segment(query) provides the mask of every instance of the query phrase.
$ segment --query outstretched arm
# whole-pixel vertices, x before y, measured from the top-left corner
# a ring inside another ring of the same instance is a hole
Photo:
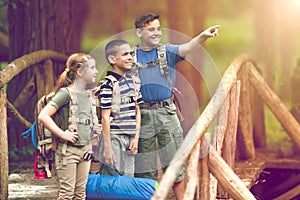
[[[212,26],[203,31],[191,40],[190,41],[179,46],[179,55],[181,56],[185,56],[197,48],[198,46],[203,44],[207,39],[211,37],[215,37],[218,36],[218,31],[220,26],[218,25],[214,25],[216,26]]]

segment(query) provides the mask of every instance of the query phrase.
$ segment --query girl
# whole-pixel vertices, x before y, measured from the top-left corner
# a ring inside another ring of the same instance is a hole
[[[40,113],[38,118],[51,133],[58,137],[58,144],[55,153],[55,162],[59,185],[58,199],[86,199],[86,194],[85,190],[90,166],[91,150],[91,146],[90,142],[93,130],[99,133],[101,131],[99,125],[94,125],[98,120],[94,113],[93,113],[95,105],[92,105],[91,96],[88,92],[87,85],[95,83],[96,75],[98,72],[95,66],[95,60],[85,53],[74,53],[67,59],[65,71],[61,74],[53,91],[54,95],[51,100]],[[55,123],[51,117],[55,114],[58,116],[61,123],[59,125]]]

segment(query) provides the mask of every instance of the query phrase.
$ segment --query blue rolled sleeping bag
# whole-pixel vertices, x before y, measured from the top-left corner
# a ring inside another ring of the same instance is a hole
[[[118,199],[143,200],[150,199],[154,195],[155,191],[158,186],[158,182],[152,179],[146,178],[141,178],[116,175],[118,176],[109,176],[97,174],[89,174],[88,180],[86,188],[86,195],[87,199],[114,199],[114,200]]]

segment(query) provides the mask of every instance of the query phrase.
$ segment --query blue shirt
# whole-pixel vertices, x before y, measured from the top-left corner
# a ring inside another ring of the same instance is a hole
[[[166,77],[161,76],[160,72],[159,65],[155,65],[157,66],[151,67],[143,68],[139,70],[139,76],[141,80],[141,88],[142,98],[144,102],[159,101],[164,100],[170,98],[172,95],[172,89]],[[180,45],[166,44],[166,54],[168,63],[168,67],[173,85],[175,85],[176,63],[181,61],[185,58],[180,57],[178,51]],[[157,58],[157,49],[155,48],[149,51],[145,51],[138,47],[137,52],[137,62],[144,64],[152,62]]]

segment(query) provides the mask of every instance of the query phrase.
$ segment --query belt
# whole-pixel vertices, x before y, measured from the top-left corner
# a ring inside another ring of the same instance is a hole
[[[59,144],[64,145],[66,142],[69,147],[70,146],[78,148],[81,148],[87,145],[75,145],[74,143],[68,142],[67,142],[64,140],[60,138],[59,138],[57,139]]]
[[[145,102],[140,105],[140,108],[148,109],[152,110],[153,109],[157,109],[162,108],[166,106],[171,105],[173,102],[173,98],[170,98],[165,100],[159,101],[157,101]]]
[[[70,145],[65,142],[65,143],[62,144],[61,151],[63,155],[67,155],[66,154],[67,151],[76,155],[83,159],[83,160],[88,161],[94,158],[94,157],[93,153],[88,151],[89,150],[85,151],[82,148],[85,146],[78,146],[78,147]],[[63,157],[63,165],[66,165],[67,163],[67,158],[65,157]]]

